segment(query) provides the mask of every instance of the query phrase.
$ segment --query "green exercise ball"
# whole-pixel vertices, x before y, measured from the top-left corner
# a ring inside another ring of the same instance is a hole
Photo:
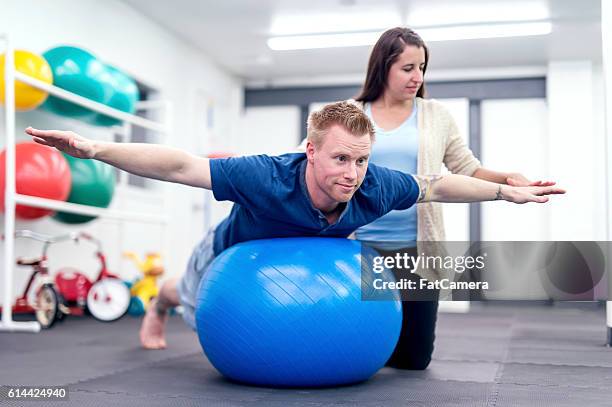
[[[96,160],[82,159],[77,158],[64,154],[65,157],[70,167],[72,177],[70,193],[68,197],[67,202],[106,208],[111,202],[113,195],[116,181],[115,170],[111,166]],[[62,212],[58,212],[52,217],[60,222],[73,224],[84,223],[96,218],[91,216]]]
[[[49,64],[53,73],[53,85],[87,98],[93,101],[105,104],[110,100],[113,90],[109,82],[105,77],[109,75],[105,65],[92,54],[80,48],[71,46],[59,46],[46,51],[43,56]],[[97,114],[88,109],[57,97],[50,95],[42,106],[43,109],[64,116],[85,119],[92,118]]]
[[[107,75],[103,76],[103,80],[107,81],[113,90],[111,98],[106,104],[111,107],[127,113],[132,114],[136,111],[136,103],[139,99],[139,91],[136,82],[122,71],[110,65],[106,65]],[[120,120],[101,114],[97,114],[91,119],[87,121],[92,124],[102,126],[111,126],[121,124]]]

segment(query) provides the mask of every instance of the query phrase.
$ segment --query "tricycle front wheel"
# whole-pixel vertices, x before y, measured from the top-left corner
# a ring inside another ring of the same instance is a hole
[[[89,312],[97,319],[101,321],[108,322],[114,321],[124,316],[128,309],[130,302],[130,292],[127,286],[122,280],[115,278],[105,278],[95,283],[88,292],[87,301],[87,307]]]

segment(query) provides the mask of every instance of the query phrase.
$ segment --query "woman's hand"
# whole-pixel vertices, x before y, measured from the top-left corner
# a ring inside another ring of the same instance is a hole
[[[510,173],[506,178],[506,184],[512,186],[518,187],[537,186],[550,186],[555,185],[555,181],[540,181],[542,180],[535,181],[531,181],[521,174],[519,173]]]

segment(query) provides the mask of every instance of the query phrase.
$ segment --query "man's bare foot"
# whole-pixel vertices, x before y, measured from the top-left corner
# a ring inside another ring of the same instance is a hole
[[[167,313],[161,313],[158,311],[157,302],[159,299],[155,298],[150,301],[141,326],[140,333],[140,341],[143,348],[148,349],[162,349],[166,348],[165,331],[165,327],[168,317]]]

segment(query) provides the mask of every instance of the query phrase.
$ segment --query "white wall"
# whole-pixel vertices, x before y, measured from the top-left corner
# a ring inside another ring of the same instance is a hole
[[[246,109],[242,118],[241,123],[242,130],[239,151],[243,154],[263,154],[276,155],[294,151],[300,140],[300,109],[296,106],[272,106],[268,107],[251,107]]]
[[[208,140],[214,132],[223,143],[214,147],[232,150],[238,143],[238,125],[242,103],[242,88],[239,80],[227,74],[203,53],[140,14],[121,1],[59,0],[51,2],[31,0],[9,0],[0,3],[0,31],[9,33],[16,48],[22,48],[41,53],[50,48],[63,44],[71,44],[88,49],[102,60],[121,68],[138,80],[158,90],[162,99],[172,101],[174,108],[174,119],[167,143],[176,147],[197,153],[209,151]],[[192,248],[203,233],[203,223],[199,211],[205,194],[186,187],[167,184],[168,214],[171,220],[167,232],[169,247],[165,261],[167,276],[180,275],[183,271]],[[158,226],[135,223],[122,223],[106,220],[97,220],[83,227],[103,240],[109,256],[109,265],[112,270],[124,272],[128,276],[133,269],[129,263],[121,259],[121,250],[134,250],[141,252],[160,249],[162,237]],[[29,125],[73,129],[95,138],[110,139],[111,135],[107,130],[95,128],[49,114],[38,111],[18,114],[17,130]],[[154,210],[160,206],[160,188],[151,192],[121,191],[115,195],[114,208],[142,211]],[[66,256],[65,249],[58,248],[58,254],[51,259],[52,268],[71,262],[83,267],[95,267],[95,263],[88,260],[91,253],[85,250]],[[20,222],[17,226],[52,234],[68,230],[81,230],[81,227],[69,227],[47,219],[34,222]],[[214,104],[214,129],[196,125],[202,114],[202,95]],[[37,252],[34,246],[17,243],[17,254],[33,255]],[[25,278],[18,272],[15,289],[21,289]]]
[[[237,155],[252,155],[261,154],[276,155],[294,151],[300,140],[300,109],[295,106],[271,106],[269,107],[252,107],[245,109],[237,124],[238,134],[234,143],[223,144],[223,137],[218,134],[213,134],[211,138],[211,151],[219,151]],[[215,225],[226,217],[232,206],[232,202],[221,202],[215,201],[211,192],[205,190],[203,206],[197,207],[196,214],[202,216],[204,224],[207,228]]]
[[[602,124],[603,116],[602,96],[601,76],[590,61],[552,61],[549,65],[549,72],[547,78],[547,97],[549,109],[549,147],[550,173],[559,184],[568,190],[568,194],[550,207],[550,236],[552,240],[605,240],[606,213],[605,208],[606,197],[605,156],[605,141]]]
[[[545,99],[510,99],[506,100],[486,100],[481,103],[481,160],[485,168],[506,172],[518,172],[533,180],[541,180],[556,179],[549,174],[548,139],[548,112]],[[485,241],[536,241],[549,239],[549,220],[551,208],[557,204],[558,198],[553,197],[552,202],[542,205],[514,205],[504,202],[485,202],[481,204],[481,238]]]

